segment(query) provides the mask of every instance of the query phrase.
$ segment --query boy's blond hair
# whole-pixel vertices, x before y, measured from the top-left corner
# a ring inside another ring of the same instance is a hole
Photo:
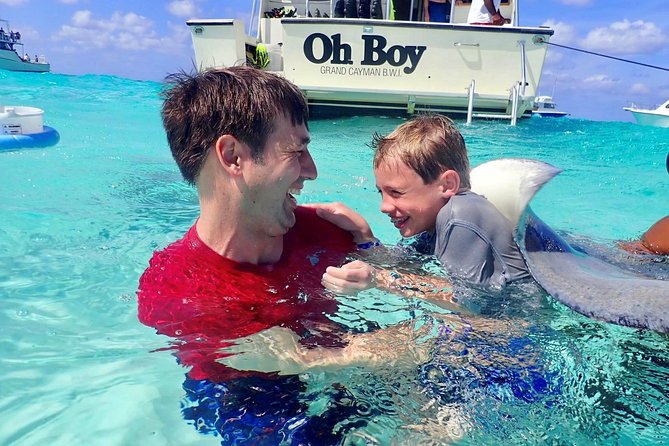
[[[398,127],[386,137],[375,135],[371,145],[375,150],[373,165],[376,170],[381,164],[396,160],[401,161],[415,171],[423,180],[425,184],[433,183],[445,170],[453,170],[457,172],[460,178],[460,190],[470,189],[470,180],[469,175],[470,169],[466,146],[462,136],[451,119],[439,114],[422,114],[414,117]]]

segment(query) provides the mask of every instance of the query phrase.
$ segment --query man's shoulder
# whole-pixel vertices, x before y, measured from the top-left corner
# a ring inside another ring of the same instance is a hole
[[[188,271],[200,271],[201,269],[198,265],[202,264],[207,265],[212,263],[206,260],[209,254],[200,240],[193,225],[183,237],[171,243],[164,248],[155,251],[149,261],[149,265],[140,277],[139,286],[139,291],[153,290],[163,287],[171,287],[183,282],[183,276]]]
[[[179,239],[171,243],[165,247],[154,252],[149,262],[149,269],[153,266],[159,266],[164,264],[185,262],[188,251],[192,249],[192,233],[194,230],[194,225]]]

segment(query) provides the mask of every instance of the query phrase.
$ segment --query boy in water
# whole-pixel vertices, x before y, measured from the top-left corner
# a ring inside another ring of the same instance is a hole
[[[419,236],[414,245],[419,252],[436,256],[451,275],[485,287],[500,288],[511,282],[531,277],[514,238],[513,224],[484,197],[470,191],[469,162],[463,138],[451,120],[441,115],[431,114],[417,116],[396,128],[391,134],[372,141],[376,151],[373,162],[377,188],[382,196],[381,209],[405,238]],[[328,267],[323,277],[323,284],[329,289],[339,292],[355,292],[376,286],[390,290],[397,289],[397,274],[375,268],[363,261],[353,261],[340,267]]]

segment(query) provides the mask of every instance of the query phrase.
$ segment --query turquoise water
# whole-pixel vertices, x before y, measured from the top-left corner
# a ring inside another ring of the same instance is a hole
[[[180,237],[194,221],[198,210],[195,192],[182,182],[166,145],[159,118],[159,84],[102,76],[72,76],[0,72],[0,100],[5,104],[35,106],[45,110],[45,123],[61,132],[60,144],[50,148],[0,152],[3,185],[0,189],[0,373],[1,444],[42,445],[220,444],[220,439],[198,433],[180,415],[184,371],[167,351],[154,351],[170,343],[136,321],[136,284],[153,251]],[[450,438],[461,444],[667,444],[669,429],[669,339],[665,336],[592,321],[575,314],[528,284],[513,290],[497,304],[499,320],[520,320],[533,356],[508,346],[514,332],[476,333],[461,342],[437,346],[430,367],[363,371],[356,369],[305,376],[318,401],[333,381],[344,382],[358,398],[386,410],[346,440],[356,444],[437,444]],[[635,238],[659,218],[669,213],[669,178],[664,165],[669,146],[669,129],[642,127],[631,123],[531,118],[512,128],[503,122],[458,123],[466,139],[473,165],[498,157],[528,157],[544,160],[564,169],[532,202],[533,210],[553,227],[594,243],[610,256],[616,256],[615,240]],[[312,152],[319,169],[319,179],[306,185],[301,201],[344,201],[368,217],[378,236],[388,245],[399,240],[396,231],[380,212],[371,167],[371,150],[366,146],[373,132],[387,133],[402,120],[397,118],[353,117],[311,122]],[[372,293],[342,300],[351,318],[400,320],[433,312],[429,305]],[[487,357],[501,370],[517,360],[522,382],[534,382],[529,377],[540,374],[547,385],[534,388],[530,398],[518,398],[505,386],[476,387],[483,378],[482,366],[462,360],[462,348],[493,353]],[[453,402],[440,397],[439,388],[454,386],[462,398]],[[485,304],[487,296],[469,290],[462,293]],[[668,265],[661,262],[653,267],[666,273]]]

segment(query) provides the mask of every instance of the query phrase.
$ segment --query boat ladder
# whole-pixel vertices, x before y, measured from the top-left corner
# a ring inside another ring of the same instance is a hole
[[[527,82],[526,50],[524,41],[518,41],[521,70],[521,80],[514,83],[510,90],[510,96],[507,108],[510,112],[509,114],[496,114],[474,113],[473,106],[476,84],[476,80],[472,78],[468,91],[468,101],[467,124],[471,124],[472,118],[509,119],[512,126],[516,125],[519,102],[519,98],[521,94],[525,97]]]
[[[519,81],[515,82],[511,88],[509,101],[510,105],[510,114],[496,114],[474,113],[473,109],[473,105],[475,94],[476,80],[472,80],[468,89],[468,94],[467,125],[471,124],[473,118],[507,119],[511,120],[509,125],[516,126],[518,107],[519,98],[521,87],[521,82]]]

